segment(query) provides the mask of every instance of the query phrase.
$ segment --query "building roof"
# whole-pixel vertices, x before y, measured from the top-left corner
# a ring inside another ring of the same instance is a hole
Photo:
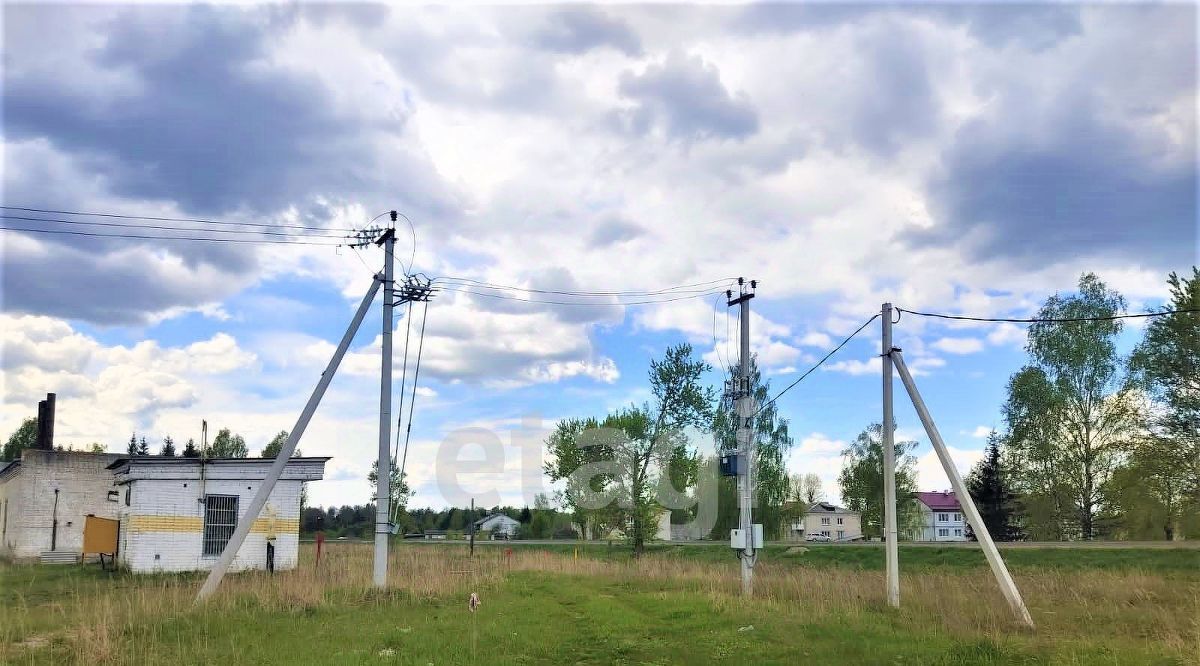
[[[266,478],[270,467],[278,461],[273,458],[211,458],[207,459],[154,456],[122,456],[107,467],[113,471],[115,484],[120,485],[141,480],[189,480],[194,479],[254,481]],[[323,478],[325,465],[330,457],[293,457],[286,460],[280,479],[290,481],[317,481]]]
[[[846,508],[838,506],[829,502],[817,502],[810,505],[807,510],[810,513],[856,513]]]
[[[932,510],[952,510],[957,511],[961,510],[961,506],[955,494],[951,491],[934,491],[932,492],[919,492],[915,493],[917,499]]]
[[[201,462],[202,458],[197,458],[174,456],[158,456],[154,455],[130,457],[126,455],[118,458],[108,465],[107,469],[114,469],[127,463],[134,464],[197,464]],[[273,462],[274,458],[243,457],[245,458],[209,458],[203,459],[204,463],[217,465]],[[327,462],[332,457],[294,457],[289,459],[289,462]]]
[[[0,479],[4,478],[7,474],[16,472],[20,466],[20,460],[15,461],[0,461]]]
[[[480,526],[486,522],[496,518],[502,518],[520,524],[517,520],[512,518],[506,514],[502,513],[493,513],[474,522],[474,526]]]

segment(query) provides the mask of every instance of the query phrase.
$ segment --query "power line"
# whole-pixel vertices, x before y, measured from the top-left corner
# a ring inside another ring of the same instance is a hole
[[[1144,313],[1124,314],[1090,317],[1062,318],[993,318],[925,312],[909,310],[897,307],[896,312],[911,314],[918,316],[951,320],[998,323],[1063,323],[1108,321],[1124,319],[1155,317],[1175,314],[1200,313],[1200,309],[1190,309],[1170,310]]]
[[[821,359],[785,388],[758,408],[755,413],[759,413],[769,405],[773,403],[795,386],[820,367],[830,358],[840,350],[864,329],[881,315],[875,314],[861,325]]]
[[[391,458],[391,464],[395,465],[395,459],[399,452],[400,431],[403,418],[404,394],[406,386],[408,353],[411,331],[412,302],[411,299],[408,303],[408,312],[406,318],[406,332],[403,357],[401,389],[399,393],[400,401],[397,411],[396,435]],[[396,523],[399,515],[399,503],[395,503],[392,509],[391,522]],[[404,473],[402,468],[398,478],[400,483],[404,483]]]
[[[335,229],[323,227],[300,225],[257,223],[245,222],[223,221],[198,218],[146,216],[110,213],[61,210],[11,206],[0,206],[0,209],[50,214],[112,218],[157,221],[199,223],[217,225],[248,226],[271,228],[283,228],[309,230],[320,230],[351,231],[351,229]]]
[[[0,214],[0,219],[34,222],[47,222],[56,224],[94,226],[128,229],[144,229],[224,234],[245,234],[283,237],[330,238],[345,238],[344,234],[336,232],[332,233],[301,233],[259,230],[249,230],[215,229],[200,227],[181,227],[157,225],[91,221],[19,216]]]
[[[561,305],[568,306],[597,307],[620,305],[626,306],[631,305],[641,305],[665,303],[697,298],[702,298],[719,293],[723,293],[723,289],[714,288],[702,293],[690,294],[675,297],[650,300],[620,301],[600,302],[545,300],[529,299],[485,292],[471,291],[467,289],[457,289],[452,286],[440,287],[442,290],[489,298],[516,301],[534,304]]]
[[[586,296],[646,296],[661,295],[671,293],[703,293],[711,291],[719,284],[723,286],[733,283],[736,278],[722,278],[691,284],[680,285],[654,290],[598,291],[574,290],[549,290],[507,285],[501,285],[467,278],[450,276],[440,276],[432,279],[439,281],[451,283],[468,283],[458,285],[505,291],[513,291],[557,295]]]
[[[403,477],[404,479],[407,454],[409,447],[413,414],[418,385],[419,374],[423,349],[423,342],[427,318],[428,306],[429,302],[427,298],[424,302],[423,315],[419,336],[418,345],[418,350],[414,373],[414,378],[412,390],[412,396],[409,403],[409,413],[406,431],[404,448],[400,471],[400,477],[403,482]]]
[[[43,229],[6,226],[0,226],[0,231],[13,231],[17,232],[104,238],[111,238],[200,242],[236,244],[259,244],[304,245],[335,247],[341,243],[318,242],[312,241],[273,239],[227,238],[193,237],[189,236],[173,236],[119,233],[101,233],[80,231]]]
[[[724,381],[728,384],[730,378],[729,373],[729,368],[726,361],[722,357],[717,337],[717,309],[719,305],[721,295],[717,293],[713,308],[713,319],[712,330],[714,349],[720,364]],[[727,332],[728,339],[728,308],[726,308]]]

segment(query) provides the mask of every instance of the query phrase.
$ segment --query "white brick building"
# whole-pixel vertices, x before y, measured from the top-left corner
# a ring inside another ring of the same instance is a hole
[[[84,519],[89,514],[111,519],[117,517],[119,503],[113,476],[107,467],[122,455],[33,449],[25,449],[20,460],[9,463],[0,463],[0,558],[37,558],[41,553],[51,551],[80,552],[83,542]]]
[[[213,566],[273,461],[269,459],[210,459],[203,462],[191,458],[125,457],[109,465],[121,493],[119,514],[120,524],[118,562],[135,572],[208,570]],[[294,458],[289,461],[231,566],[231,570],[266,568],[269,543],[274,547],[274,568],[285,571],[297,565],[301,486],[304,481],[321,480],[327,458]]]
[[[35,558],[47,552],[81,553],[84,523],[88,514],[119,520],[118,561],[136,572],[203,570],[212,567],[273,460],[269,459],[208,459],[148,457],[25,449],[19,462],[0,463],[0,556],[9,559]],[[267,543],[273,544],[275,568],[282,570],[297,566],[301,483],[322,479],[326,458],[292,458],[232,564],[232,569],[266,568]]]

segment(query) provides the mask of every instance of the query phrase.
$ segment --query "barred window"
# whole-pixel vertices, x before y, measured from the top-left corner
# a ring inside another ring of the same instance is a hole
[[[237,522],[239,503],[239,497],[227,495],[206,495],[203,541],[203,556],[219,556],[223,551],[234,531]]]

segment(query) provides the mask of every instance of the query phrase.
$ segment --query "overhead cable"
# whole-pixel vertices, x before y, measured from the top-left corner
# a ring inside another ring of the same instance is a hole
[[[135,224],[116,222],[106,222],[83,220],[73,220],[50,218],[19,216],[0,214],[0,219],[28,222],[46,222],[57,224],[107,227],[125,229],[197,232],[217,234],[241,234],[274,236],[290,238],[294,237],[313,238],[344,238],[345,234],[322,229],[320,233],[308,232],[303,233],[250,229],[241,229],[209,228],[192,226],[186,227],[143,224]]]
[[[867,320],[816,363],[794,381],[773,397],[765,402],[755,412],[756,415],[802,381],[826,362],[830,358],[840,350],[864,329],[881,315],[876,314]]]
[[[0,209],[50,214],[127,219],[157,221],[198,223],[216,225],[250,226],[271,228],[311,230],[322,230],[351,231],[351,229],[332,229],[325,227],[302,225],[262,223],[231,221],[225,221],[197,218],[150,216],[97,212],[75,211],[12,206],[0,206]]]
[[[604,302],[600,301],[571,301],[536,299],[532,299],[486,292],[475,291],[468,289],[456,288],[464,285],[442,286],[438,290],[448,291],[489,298],[516,301],[534,304],[561,305],[568,306],[595,307],[658,304],[698,298],[704,298],[723,292],[723,289],[712,289],[699,293],[690,293],[679,296],[646,300],[637,300],[627,301],[617,300]]]
[[[16,232],[103,238],[110,238],[199,242],[235,244],[267,244],[290,245],[305,245],[335,247],[341,245],[340,243],[264,238],[221,238],[186,236],[173,236],[157,234],[103,233],[57,229],[47,229],[16,227],[5,225],[0,227],[0,231],[12,231]]]
[[[1200,313],[1200,308],[1191,309],[1168,310],[1153,312],[1111,315],[1088,317],[1054,318],[994,318],[938,313],[931,313],[904,309],[896,307],[896,311],[917,316],[953,320],[995,323],[1063,323],[1108,321],[1125,319],[1155,317],[1175,314]]]
[[[433,277],[433,280],[446,283],[465,283],[457,286],[470,286],[495,290],[512,291],[557,295],[588,296],[647,296],[676,293],[706,293],[711,291],[719,285],[723,287],[734,282],[737,278],[722,278],[691,284],[680,285],[654,290],[595,291],[579,290],[552,290],[490,283],[469,278],[449,276]]]

